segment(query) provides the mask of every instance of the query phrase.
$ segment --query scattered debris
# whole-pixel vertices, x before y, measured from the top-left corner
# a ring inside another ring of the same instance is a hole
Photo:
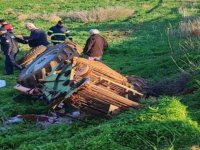
[[[0,88],[7,86],[6,85],[6,81],[4,80],[0,80]]]
[[[60,117],[56,116],[56,117],[44,115],[43,115],[27,114],[25,115],[18,115],[7,120],[7,124],[20,122],[25,121],[33,122],[37,124],[38,125],[48,126],[48,125],[61,123],[65,123],[69,124],[72,123],[72,118],[66,116],[64,117]]]

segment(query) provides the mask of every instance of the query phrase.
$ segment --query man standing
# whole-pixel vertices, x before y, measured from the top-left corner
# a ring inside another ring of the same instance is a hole
[[[42,30],[36,27],[34,24],[30,23],[26,23],[25,26],[26,29],[31,32],[29,37],[24,38],[27,42],[31,48],[35,48],[41,45],[47,46],[49,43],[47,39],[47,37],[46,33]]]
[[[90,29],[92,30],[89,30],[90,37],[87,40],[85,46],[83,50],[83,52],[87,57],[90,60],[95,60],[100,61],[103,54],[108,47],[108,44],[105,38],[104,38],[100,35],[99,34],[99,30],[95,29]]]
[[[13,34],[9,33],[6,29],[2,28],[0,28],[0,41],[1,49],[3,52],[5,56],[5,73],[6,71],[5,75],[8,75],[13,74],[13,67],[15,67],[20,70],[22,70],[22,67],[15,62],[15,58],[18,52],[17,41],[14,36]]]
[[[50,28],[47,34],[50,36],[51,36],[51,41],[54,45],[64,42],[66,39],[66,37],[70,39],[71,40],[72,40],[72,36],[70,32],[67,28],[64,27],[64,23],[61,19],[56,25]]]
[[[7,31],[12,33],[13,31],[13,26],[11,24],[7,23],[5,19],[0,19],[0,23],[1,27],[2,27],[7,30]]]

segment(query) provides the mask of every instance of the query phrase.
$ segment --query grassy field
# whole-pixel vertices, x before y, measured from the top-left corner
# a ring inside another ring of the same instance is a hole
[[[13,87],[16,83],[16,77],[19,73],[17,70],[13,76],[3,76],[4,60],[3,54],[0,55],[0,79],[6,80],[8,86],[0,89],[0,149],[67,149],[71,150],[82,149],[86,149],[90,150],[94,149],[129,150],[133,149],[144,150],[156,150],[179,149],[183,150],[190,149],[200,149],[200,83],[199,66],[200,46],[200,41],[199,37],[193,36],[182,36],[193,32],[184,30],[180,23],[193,24],[186,27],[193,29],[195,25],[198,26],[198,16],[200,13],[200,4],[198,1],[166,0],[101,0],[94,1],[90,0],[36,0],[32,1],[24,0],[19,1],[15,0],[0,0],[0,18],[5,18],[15,27],[14,34],[26,35],[30,34],[23,27],[24,22],[32,22],[38,27],[47,31],[49,27],[55,24],[56,19],[63,18],[71,31],[75,41],[83,47],[88,36],[88,30],[92,28],[98,28],[107,39],[109,43],[109,47],[102,60],[109,66],[125,75],[137,75],[143,77],[152,85],[167,78],[172,78],[180,73],[181,68],[185,71],[194,73],[193,80],[188,83],[188,88],[193,90],[184,94],[180,94],[175,96],[164,95],[157,98],[151,97],[140,102],[145,106],[140,110],[129,110],[110,120],[97,118],[91,120],[87,120],[88,124],[78,121],[70,125],[63,124],[53,125],[49,127],[37,126],[33,123],[25,122],[9,125],[9,127],[3,125],[4,119],[21,114],[42,114],[47,113],[46,107],[41,103],[30,98],[24,99],[12,99],[19,94]],[[101,8],[105,9],[110,7],[115,8],[119,6],[123,13],[126,9],[133,10],[133,14],[129,16],[120,18],[120,13],[113,19],[104,21],[88,22],[83,22],[77,18],[69,17],[69,12],[89,12]],[[19,58],[27,51],[29,50],[28,46],[19,45],[20,49]],[[172,88],[176,89],[175,84]]]

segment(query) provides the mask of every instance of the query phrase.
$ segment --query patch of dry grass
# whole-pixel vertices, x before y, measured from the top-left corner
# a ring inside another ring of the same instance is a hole
[[[40,16],[38,16],[40,20],[41,19],[47,21],[53,22],[57,22],[62,19],[57,15],[53,13],[51,14],[44,14]]]
[[[167,31],[170,36],[181,37],[188,37],[192,35],[199,36],[200,36],[200,17],[194,17],[195,15],[193,14],[197,14],[198,6],[198,0],[188,0],[190,1],[185,1],[181,3],[181,5],[178,9],[179,14],[181,15],[183,19],[179,23],[178,28],[173,28],[175,27],[170,26]]]
[[[126,18],[132,16],[134,14],[134,10],[132,9],[121,7],[111,7],[107,8],[99,8],[89,11],[80,11],[70,12],[61,16],[66,17],[74,20],[78,20],[85,23],[96,22],[100,22],[112,20],[117,19]]]
[[[172,36],[187,37],[192,35],[199,36],[200,34],[200,17],[187,17],[189,18],[185,19],[179,23],[178,29],[175,29],[171,26],[168,31],[168,33],[171,37]]]
[[[36,12],[44,9],[42,6],[38,5],[34,5],[32,9],[33,12]]]
[[[7,15],[14,15],[16,12],[14,9],[10,8],[7,9],[3,12]]]
[[[59,12],[47,13],[39,14],[41,13],[36,13],[29,15],[30,14],[25,14],[14,12],[14,13],[16,17],[19,21],[32,20],[39,19],[52,22],[56,22],[62,18],[68,18],[72,20],[75,20],[80,21],[85,23],[96,22],[100,22],[112,20],[117,19],[126,18],[131,16],[134,14],[134,10],[132,9],[121,7],[111,7],[107,8],[100,8],[94,9],[90,11],[81,11],[63,12]],[[53,5],[49,7],[53,7],[57,8],[57,5]],[[12,12],[12,14],[14,10],[10,10],[7,12]]]
[[[54,9],[56,9],[60,8],[60,5],[56,4],[51,4],[50,7]]]
[[[57,15],[55,14],[57,13],[44,14],[40,15],[42,14],[37,13],[29,15],[24,14],[20,13],[18,13],[18,15],[16,17],[17,20],[21,21],[32,20],[39,19],[51,22],[58,22],[58,21],[62,19]]]
[[[188,17],[189,15],[188,9],[185,7],[179,7],[178,10],[179,14],[183,17]]]
[[[137,32],[133,29],[125,31],[112,30],[106,31],[105,31],[103,36],[105,36],[108,41],[111,42],[118,42],[124,39],[126,39],[131,35],[135,33],[133,32]]]
[[[132,24],[133,23],[126,22],[122,22],[124,23],[118,24],[123,27],[125,27],[119,30],[108,28],[103,32],[103,36],[105,36],[108,41],[111,42],[121,42],[121,40],[126,40],[130,37],[135,33],[138,31]]]
[[[142,8],[146,9],[150,9],[151,7],[152,6],[148,3],[143,3],[142,6]]]
[[[180,7],[178,9],[179,14],[184,18],[186,18],[192,16],[195,11],[197,14],[198,7],[198,3],[200,3],[196,0],[192,0],[194,1],[184,1]]]
[[[197,145],[193,145],[191,148],[191,150],[200,150],[200,146]]]
[[[24,21],[28,19],[28,16],[25,14],[19,14],[17,17],[18,20],[20,21]]]
[[[186,19],[186,20],[179,23],[179,32],[183,35],[187,35],[196,34],[196,31],[200,30],[200,17],[196,17],[194,18]]]

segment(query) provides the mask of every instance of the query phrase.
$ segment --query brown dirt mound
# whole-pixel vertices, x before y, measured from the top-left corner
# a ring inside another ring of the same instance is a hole
[[[188,73],[184,73],[180,74],[174,77],[170,78],[166,78],[157,83],[153,85],[149,86],[149,91],[147,93],[147,97],[150,96],[157,96],[155,97],[162,95],[170,95],[168,96],[178,95],[180,94],[187,89],[187,83],[192,80],[192,75]]]

